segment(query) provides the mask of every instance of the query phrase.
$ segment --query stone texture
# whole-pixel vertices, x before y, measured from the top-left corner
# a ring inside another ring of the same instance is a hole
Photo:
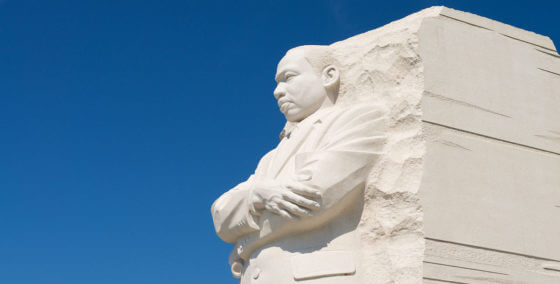
[[[418,34],[421,40],[420,51],[424,59],[425,73],[425,94],[423,100],[424,120],[443,124],[448,126],[553,152],[560,153],[560,135],[556,132],[560,131],[560,112],[550,110],[560,109],[560,100],[558,96],[560,88],[559,76],[554,74],[560,70],[560,58],[544,53],[535,45],[503,35],[500,33],[445,17],[437,17],[425,20]]]
[[[381,160],[377,162],[371,173],[365,192],[365,204],[361,220],[357,229],[360,235],[362,253],[361,270],[365,271],[369,283],[418,283],[422,277],[422,263],[424,247],[424,237],[422,227],[422,213],[417,195],[422,175],[425,148],[422,136],[421,111],[420,106],[423,91],[423,67],[418,48],[418,38],[415,34],[419,28],[424,17],[437,15],[437,9],[429,9],[383,27],[334,44],[339,53],[338,58],[342,65],[341,72],[343,76],[340,103],[353,104],[371,101],[383,104],[389,109],[388,137]]]
[[[423,272],[418,264],[423,258],[424,244],[426,253],[423,276],[426,283],[489,283],[560,283],[560,113],[560,59],[550,38],[475,15],[443,7],[432,7],[377,29],[334,44],[345,67],[344,102],[351,104],[362,101],[381,102],[389,107],[391,120],[385,156],[372,172],[366,192],[366,202],[359,228],[362,238],[364,264],[372,283],[418,283]]]
[[[368,283],[512,283],[560,283],[560,111],[560,58],[550,38],[475,15],[443,7],[432,7],[376,29],[331,45],[340,64],[340,90],[337,106],[382,105],[387,109],[387,128],[383,151],[367,178],[357,232],[356,246],[359,250],[356,272]],[[306,271],[295,270],[295,280],[304,283],[328,283],[318,278],[310,279]],[[353,273],[355,267],[341,267],[338,274]],[[329,252],[328,257],[338,259],[350,256]],[[301,266],[309,262],[302,253]]]

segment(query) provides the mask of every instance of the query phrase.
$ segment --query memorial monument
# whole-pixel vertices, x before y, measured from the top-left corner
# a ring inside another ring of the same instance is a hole
[[[278,64],[276,75],[277,86],[273,93],[287,121],[277,147],[265,155],[247,180],[224,193],[211,206],[216,233],[225,241],[234,244],[229,261],[234,277],[240,278],[240,283],[295,283],[312,284],[381,283],[560,283],[560,111],[560,57],[549,38],[471,14],[443,7],[431,7],[382,27],[327,46],[302,46],[290,49]]]

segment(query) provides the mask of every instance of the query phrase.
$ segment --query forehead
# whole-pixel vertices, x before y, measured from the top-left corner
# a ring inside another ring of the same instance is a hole
[[[308,69],[312,69],[306,58],[303,50],[295,50],[291,50],[282,58],[278,64],[277,69],[277,75],[288,70],[293,70],[302,72]]]

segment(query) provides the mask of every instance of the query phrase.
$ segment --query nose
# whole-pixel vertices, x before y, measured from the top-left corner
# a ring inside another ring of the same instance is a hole
[[[274,96],[277,100],[284,96],[286,93],[285,88],[283,83],[279,83],[273,92]]]

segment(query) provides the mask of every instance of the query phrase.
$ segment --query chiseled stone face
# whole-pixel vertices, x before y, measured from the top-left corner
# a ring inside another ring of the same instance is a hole
[[[316,73],[311,65],[305,58],[303,50],[296,49],[288,52],[278,64],[276,76],[277,87],[274,91],[274,95],[277,100],[280,110],[288,121],[293,122],[299,122],[315,112],[322,106],[327,97],[327,93],[320,75]]]

